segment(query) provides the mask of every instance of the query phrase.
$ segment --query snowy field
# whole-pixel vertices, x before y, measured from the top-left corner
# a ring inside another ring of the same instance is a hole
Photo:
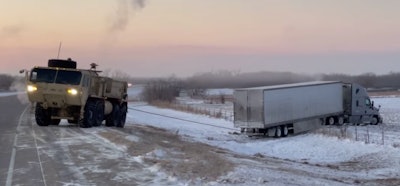
[[[207,116],[187,113],[166,109],[162,109],[147,105],[144,103],[131,103],[128,118],[129,123],[138,123],[166,129],[185,137],[188,140],[198,141],[229,150],[239,154],[251,156],[263,156],[318,165],[338,166],[354,164],[354,167],[348,169],[358,171],[360,178],[371,179],[400,178],[400,159],[398,158],[400,153],[400,124],[399,120],[400,114],[400,98],[394,97],[378,97],[373,99],[376,105],[381,105],[381,113],[384,118],[384,124],[379,126],[360,126],[356,127],[352,126],[347,127],[347,137],[343,139],[336,136],[331,136],[318,132],[314,132],[277,139],[271,138],[252,138],[242,135],[238,135],[239,130],[233,127],[233,122],[222,119],[211,118]],[[205,106],[201,101],[194,101],[190,103]],[[326,130],[339,131],[339,126],[335,128],[331,127]],[[259,173],[254,172],[255,175]]]

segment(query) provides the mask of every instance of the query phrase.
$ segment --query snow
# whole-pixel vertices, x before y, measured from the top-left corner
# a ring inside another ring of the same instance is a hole
[[[233,127],[232,121],[227,121],[223,119],[212,118],[207,116],[188,113],[167,109],[163,109],[151,106],[138,102],[129,104],[128,124],[143,124],[166,129],[182,136],[188,140],[192,140],[205,143],[231,151],[243,155],[260,155],[282,159],[286,159],[296,162],[303,162],[326,165],[331,164],[338,164],[346,162],[361,161],[360,164],[372,165],[377,164],[371,171],[361,172],[368,176],[375,176],[379,178],[383,175],[396,177],[400,171],[400,160],[398,160],[398,154],[400,154],[400,148],[395,148],[393,144],[398,143],[400,139],[400,126],[398,122],[400,107],[400,98],[387,97],[385,98],[374,98],[375,105],[382,105],[381,112],[387,125],[394,127],[395,130],[390,129],[384,145],[377,143],[371,143],[367,144],[363,141],[357,141],[351,137],[347,139],[340,139],[337,137],[332,137],[318,133],[309,133],[297,135],[293,135],[286,138],[272,138],[248,137],[244,135],[237,135],[239,130]],[[375,126],[369,126],[370,133],[380,136],[379,127]],[[358,130],[362,132],[366,128],[359,125]],[[235,174],[239,174],[245,170],[237,169]],[[254,172],[252,176],[256,175],[261,173]],[[354,130],[350,126],[349,130]]]
[[[0,97],[14,96],[15,95],[24,93],[26,92],[0,92]]]

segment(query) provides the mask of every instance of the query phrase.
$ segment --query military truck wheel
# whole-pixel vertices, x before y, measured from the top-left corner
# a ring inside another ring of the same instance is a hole
[[[106,124],[106,126],[110,127],[115,126],[119,126],[121,121],[121,112],[120,105],[116,103],[114,104],[113,105],[112,113],[107,117]]]
[[[95,121],[93,126],[101,126],[102,122],[104,119],[104,102],[102,100],[98,100],[96,101],[95,102],[95,106],[94,110],[95,110],[94,115],[95,117],[94,116]]]
[[[88,100],[85,107],[84,112],[84,117],[80,123],[80,127],[85,128],[89,128],[93,126],[96,126],[96,100],[90,99],[88,99]]]
[[[125,103],[121,106],[120,111],[120,118],[119,118],[120,120],[116,126],[116,127],[123,128],[125,124],[126,120],[127,108],[127,104]]]
[[[35,113],[35,117],[36,123],[40,126],[48,126],[51,122],[51,117],[49,111],[49,110],[43,108],[40,103],[37,103],[36,106]]]
[[[61,120],[59,119],[51,119],[51,125],[59,125]]]

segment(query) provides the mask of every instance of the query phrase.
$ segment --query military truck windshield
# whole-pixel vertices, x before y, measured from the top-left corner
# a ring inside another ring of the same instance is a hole
[[[36,68],[32,70],[30,80],[34,82],[55,83],[60,84],[64,84],[79,85],[81,80],[82,76],[81,72],[75,71],[56,70],[50,69],[44,69]]]

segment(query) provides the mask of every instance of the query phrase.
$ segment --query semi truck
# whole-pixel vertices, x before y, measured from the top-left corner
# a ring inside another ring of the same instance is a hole
[[[371,100],[365,88],[358,84],[354,83],[344,83],[336,81],[316,81],[311,82],[247,88],[236,89],[234,92],[234,126],[241,129],[241,133],[254,134],[262,134],[277,137],[284,137],[290,134],[294,134],[308,131],[319,128],[324,125],[342,125],[346,123],[353,124],[375,124],[382,123],[382,118],[379,112],[380,106],[377,108]]]
[[[105,126],[124,127],[127,113],[127,82],[115,80],[107,77],[100,76],[96,68],[97,64],[92,63],[90,69],[77,69],[77,62],[70,59],[50,59],[47,66],[35,66],[30,71],[22,70],[21,73],[25,72],[26,76],[27,90],[28,97],[35,107],[35,119],[38,126],[58,125],[61,119],[65,119],[70,123],[77,124],[81,127],[86,128],[100,126],[105,119]]]

